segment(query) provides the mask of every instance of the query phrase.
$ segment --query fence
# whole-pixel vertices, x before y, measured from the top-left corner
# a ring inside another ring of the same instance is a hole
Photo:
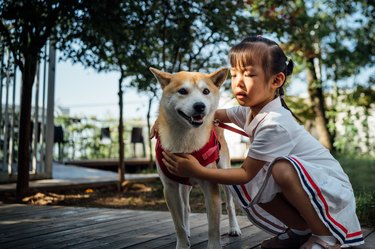
[[[42,57],[38,64],[33,89],[30,138],[30,179],[52,178],[52,165],[53,131],[54,89],[55,65],[55,49],[49,45],[44,48]],[[18,164],[17,160],[18,152],[18,147],[20,102],[19,98],[22,86],[21,77],[21,72],[17,69],[10,51],[7,47],[0,46],[0,61],[1,65],[0,76],[0,148],[0,182],[11,182],[16,180]]]

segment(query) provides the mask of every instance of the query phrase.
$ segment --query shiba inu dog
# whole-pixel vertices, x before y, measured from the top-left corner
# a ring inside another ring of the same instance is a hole
[[[201,164],[206,167],[216,167],[225,168],[230,167],[229,152],[221,129],[213,126],[214,113],[217,108],[220,96],[219,88],[227,77],[228,69],[222,69],[210,74],[206,74],[195,72],[180,72],[173,74],[150,68],[163,90],[159,109],[156,154],[157,168],[164,187],[164,196],[173,219],[177,236],[176,248],[190,248],[190,233],[189,216],[190,212],[189,195],[193,185],[197,184],[203,189],[208,220],[208,248],[215,249],[221,248],[220,241],[220,226],[221,202],[219,185],[198,179],[179,177],[170,173],[162,161],[161,151],[167,150],[173,153],[189,153],[196,157]],[[241,232],[237,221],[232,197],[228,189],[224,187],[229,218],[229,236],[239,236]]]

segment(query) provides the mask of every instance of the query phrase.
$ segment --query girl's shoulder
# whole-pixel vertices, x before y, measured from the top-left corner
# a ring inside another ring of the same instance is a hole
[[[274,110],[271,111],[267,113],[263,123],[258,125],[263,126],[279,126],[283,128],[288,131],[292,132],[296,130],[297,129],[301,129],[301,125],[296,121],[290,112],[290,111],[282,107],[281,108]]]

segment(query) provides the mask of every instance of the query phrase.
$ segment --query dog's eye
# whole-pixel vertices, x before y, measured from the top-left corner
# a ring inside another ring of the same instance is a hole
[[[188,91],[184,88],[182,88],[178,90],[178,93],[182,95],[184,95],[188,94]]]
[[[206,88],[203,90],[203,94],[206,95],[208,95],[210,92],[210,90]]]

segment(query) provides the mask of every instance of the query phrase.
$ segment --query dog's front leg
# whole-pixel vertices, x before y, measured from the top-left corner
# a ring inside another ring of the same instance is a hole
[[[228,215],[229,221],[229,230],[228,235],[231,236],[241,236],[241,230],[238,223],[236,215],[235,207],[232,194],[230,193],[229,186],[223,186],[226,199],[226,207]]]
[[[164,196],[168,207],[172,216],[177,236],[177,240],[176,249],[186,249],[190,248],[190,242],[189,238],[190,234],[188,221],[187,217],[188,217],[189,206],[186,206],[185,203],[188,197],[191,187],[184,186],[176,182],[169,180],[163,181],[164,189]]]
[[[206,209],[208,221],[208,244],[207,249],[215,249],[222,248],[220,242],[220,225],[221,205],[221,201],[219,191],[219,186],[210,182],[204,181],[199,181],[200,186],[201,186],[204,193]]]
[[[226,199],[226,207],[228,215],[229,221],[229,230],[228,235],[231,236],[239,236],[241,235],[241,231],[236,217],[236,212],[232,194],[231,193],[228,185],[223,185],[224,190]],[[215,129],[219,137],[220,142],[221,146],[220,155],[220,159],[217,165],[219,169],[220,168],[224,169],[228,168],[231,168],[231,164],[229,151],[228,146],[225,140],[223,129],[217,128]]]

